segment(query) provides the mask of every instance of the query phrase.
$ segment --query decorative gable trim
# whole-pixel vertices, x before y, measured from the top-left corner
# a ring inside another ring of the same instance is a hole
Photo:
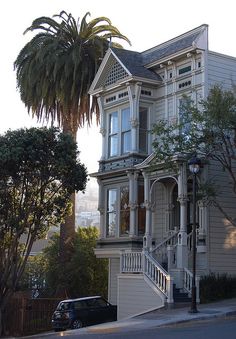
[[[100,91],[102,88],[113,85],[119,81],[127,78],[128,79],[131,75],[131,74],[126,68],[119,60],[111,49],[109,49],[106,54],[94,79],[90,88],[89,93],[93,95]]]

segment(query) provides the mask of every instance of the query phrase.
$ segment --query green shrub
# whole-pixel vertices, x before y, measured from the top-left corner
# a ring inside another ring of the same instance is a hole
[[[219,300],[224,299],[236,297],[236,276],[231,276],[227,274],[212,274],[214,273],[210,274],[211,275],[201,277],[200,282],[200,295],[201,303],[205,303]]]

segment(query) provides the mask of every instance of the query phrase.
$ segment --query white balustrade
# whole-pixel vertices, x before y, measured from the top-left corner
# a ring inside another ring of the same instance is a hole
[[[151,257],[149,253],[145,252],[121,252],[121,273],[142,273],[146,275],[151,281],[167,298],[167,302],[172,303],[173,301],[173,280],[168,273],[168,272],[163,269],[153,257]]]
[[[184,268],[184,288],[188,293],[190,297],[192,293],[192,282],[193,276],[192,272],[187,269],[188,268]],[[198,276],[196,276],[196,302],[198,303],[200,302],[200,298],[199,291],[200,293],[199,287],[200,277]]]
[[[150,254],[159,262],[165,262],[168,264],[168,268],[174,268],[176,263],[176,248],[178,240],[178,232],[174,231],[170,236],[160,243],[155,247],[150,250]],[[170,250],[170,248],[174,249],[171,252],[171,256],[168,255],[167,248]]]

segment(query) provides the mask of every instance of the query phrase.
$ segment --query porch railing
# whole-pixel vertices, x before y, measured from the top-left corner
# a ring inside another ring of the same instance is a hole
[[[121,255],[121,259],[120,263],[121,263],[120,271],[123,273],[142,273],[143,271],[143,259],[142,252],[122,252]]]
[[[191,271],[190,271],[186,268],[184,268],[184,286],[183,286],[186,292],[191,296],[192,292],[192,283],[193,275]],[[199,289],[199,285],[200,277],[198,276],[196,276],[196,302],[199,303],[200,301]]]
[[[163,267],[147,252],[143,251],[144,252],[121,252],[121,273],[143,273],[154,285],[157,288],[167,297],[167,303],[173,303],[173,279]]]

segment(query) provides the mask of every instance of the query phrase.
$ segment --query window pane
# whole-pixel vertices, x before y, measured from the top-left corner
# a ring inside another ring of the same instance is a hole
[[[127,131],[129,132],[122,133],[122,154],[129,152],[131,149],[131,131]]]
[[[147,153],[148,149],[148,134],[147,125],[148,109],[143,107],[144,108],[140,107],[139,114],[139,151],[142,152]]]
[[[108,210],[109,212],[114,211],[116,211],[117,195],[117,190],[115,189],[111,189],[109,190],[108,191]]]
[[[107,195],[107,221],[106,226],[107,224],[106,231],[107,236],[112,237],[116,236],[115,235],[116,225],[116,218],[117,200],[117,190],[115,189],[109,189]]]
[[[141,129],[145,129],[146,131],[147,127],[147,118],[148,110],[149,109],[145,108],[140,107],[139,116],[139,124]]]
[[[108,144],[109,150],[109,156],[114,156],[118,155],[118,135],[113,135],[109,137],[109,146]]]
[[[191,99],[190,97],[186,97],[179,100],[179,120],[180,124],[184,124],[183,125],[180,131],[180,134],[184,134],[187,139],[191,128],[191,113],[189,113],[188,107],[191,103]]]
[[[121,188],[120,199],[120,234],[121,236],[130,234],[129,233],[130,217],[129,198],[129,188],[127,187],[123,187]]]
[[[110,114],[109,119],[109,134],[114,134],[118,132],[118,112],[114,112]]]
[[[107,236],[112,237],[116,236],[115,235],[116,223],[116,213],[108,213],[107,222]]]
[[[139,185],[138,188],[138,235],[144,235],[145,231],[145,225],[146,215],[146,211],[143,205],[144,201],[144,187],[143,185]]]
[[[126,131],[131,129],[130,116],[130,108],[125,108],[127,109],[123,109],[121,115],[122,115],[121,128],[122,131]]]
[[[129,226],[130,218],[130,214],[129,210],[125,211],[121,211],[120,216],[120,234],[121,236],[128,235],[129,235]]]

